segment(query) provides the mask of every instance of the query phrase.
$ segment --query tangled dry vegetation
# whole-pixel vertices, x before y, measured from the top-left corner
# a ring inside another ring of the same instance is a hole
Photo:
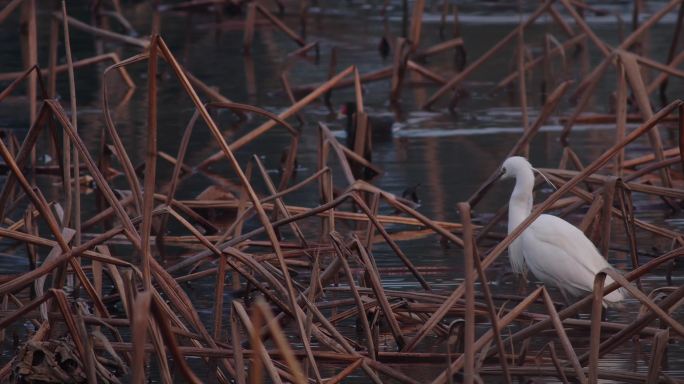
[[[153,24],[151,38],[132,37],[130,27],[117,0],[95,2],[94,12],[116,26],[107,28],[70,17],[64,5],[50,17],[49,68],[37,67],[37,9],[52,13],[51,2],[10,0],[0,12],[0,22],[20,16],[26,34],[27,70],[0,75],[5,82],[0,99],[20,95],[30,106],[32,124],[23,138],[5,129],[0,144],[4,175],[0,199],[1,237],[4,249],[29,258],[30,269],[17,275],[3,273],[0,284],[2,337],[14,335],[14,343],[5,343],[0,378],[17,382],[141,382],[151,375],[167,383],[178,381],[337,383],[355,375],[360,381],[417,383],[429,375],[433,383],[485,381],[492,377],[507,383],[522,377],[554,377],[564,382],[683,382],[661,370],[671,351],[680,349],[684,328],[679,320],[684,286],[671,284],[677,259],[684,254],[684,239],[678,231],[636,219],[632,193],[661,197],[665,209],[681,209],[684,106],[679,100],[654,108],[650,96],[659,89],[662,97],[669,77],[684,77],[678,66],[684,59],[679,43],[684,7],[681,1],[671,1],[639,23],[638,10],[633,31],[613,47],[594,33],[582,15],[601,11],[574,0],[547,0],[493,47],[456,73],[436,73],[420,63],[423,57],[464,48],[458,35],[430,48],[419,45],[425,1],[415,0],[406,16],[412,21],[405,37],[384,40],[393,55],[392,65],[364,75],[353,66],[336,73],[332,62],[327,82],[295,88],[309,92],[296,99],[285,68],[281,79],[292,106],[277,115],[255,106],[232,102],[183,68]],[[439,222],[422,215],[411,202],[380,189],[357,176],[382,171],[363,155],[371,150],[370,127],[364,108],[362,83],[387,79],[391,82],[391,101],[400,98],[406,73],[413,72],[440,86],[425,103],[426,109],[457,94],[456,89],[485,62],[517,42],[518,69],[498,85],[518,84],[525,131],[509,154],[527,153],[530,141],[564,100],[577,100],[572,114],[564,119],[562,164],[545,172],[559,188],[534,208],[530,217],[505,238],[495,232],[506,212],[505,206],[483,226],[473,226],[470,211],[487,191],[479,190],[458,206],[461,223]],[[607,271],[616,282],[602,290],[605,274],[597,274],[594,292],[566,307],[555,303],[544,286],[522,295],[495,295],[489,290],[488,271],[512,242],[539,214],[546,211],[583,216],[579,227],[595,239],[604,256],[612,246],[611,228],[624,228],[632,267],[621,276]],[[136,85],[126,70],[132,65],[147,65],[147,145],[143,166],[132,164],[111,113],[107,79],[117,76],[133,91]],[[297,10],[302,32],[308,20],[307,4],[230,0],[207,0],[168,5],[149,2],[165,13],[241,7],[244,13],[244,54],[248,54],[257,28],[278,27],[299,46],[291,57],[311,55],[319,46],[291,29],[271,7]],[[195,112],[174,155],[157,150],[158,66],[167,66],[192,102]],[[551,90],[534,122],[527,119],[526,77],[533,68],[544,68],[571,49],[586,49],[591,44],[602,53],[601,62],[579,81],[549,79],[546,85]],[[406,243],[427,236],[439,237],[462,249],[466,274],[453,291],[434,290],[424,268],[416,267],[403,249]],[[88,148],[79,132],[73,71],[103,61],[114,62],[103,73],[103,130],[100,148]],[[324,123],[296,126],[290,122],[308,105],[328,100],[332,89],[354,86],[357,107],[353,148],[340,144]],[[581,164],[567,139],[578,122],[605,120],[615,124],[615,145],[589,164]],[[274,181],[256,156],[241,164],[234,153],[274,129],[286,129],[292,139],[278,179]],[[225,161],[241,184],[238,196],[221,190],[221,175],[211,175],[216,184],[193,200],[175,197],[188,176]],[[141,49],[139,54],[121,60],[116,53],[72,60],[69,33],[85,33]],[[638,49],[640,40],[664,15],[679,11],[666,64],[644,56]],[[380,244],[388,246],[423,290],[393,290],[383,286],[384,268],[375,263],[374,252]],[[565,34],[564,39],[549,39],[541,57],[526,58],[523,32],[544,15],[551,17]],[[622,286],[642,308],[626,323],[605,322],[601,316],[602,296]],[[648,351],[648,371],[629,372],[602,365],[617,349],[638,339]],[[266,121],[240,138],[228,143],[210,112],[219,108]],[[614,115],[585,115],[598,82],[608,73],[617,73]],[[198,165],[184,161],[196,122],[209,129],[220,151]],[[310,174],[293,177],[299,140],[303,132],[319,136],[318,165]],[[189,282],[214,278],[213,317],[205,319],[186,292]],[[670,241],[672,248],[645,261],[636,238],[641,234]],[[318,189],[320,202],[306,207],[287,205],[286,200],[308,186]],[[62,196],[48,202],[35,178],[47,175],[61,184]],[[646,137],[653,152],[639,157],[625,156],[631,142]],[[54,100],[57,75],[70,77],[70,100]],[[223,228],[205,214],[209,210],[231,212],[235,219]],[[100,204],[95,216],[84,215],[85,193],[95,193]],[[444,0],[442,27],[458,26],[457,15]],[[160,248],[178,249],[181,255],[173,264],[160,261]],[[38,144],[45,143],[53,160],[45,165],[36,162]],[[123,177],[130,189],[125,194],[112,190],[112,180]],[[666,128],[678,133],[679,143],[670,144],[659,135]],[[661,282],[657,289],[647,292],[639,282],[646,277]],[[66,65],[58,65],[58,40],[64,41]],[[660,73],[648,84],[642,75],[644,67]],[[341,324],[356,323],[356,335],[341,330]],[[156,176],[161,167],[172,169],[170,179]],[[342,172],[342,184],[333,182],[333,172]],[[628,132],[627,121],[638,121],[639,127]],[[573,335],[589,335],[588,342],[580,342]],[[388,206],[396,213],[382,216]]]

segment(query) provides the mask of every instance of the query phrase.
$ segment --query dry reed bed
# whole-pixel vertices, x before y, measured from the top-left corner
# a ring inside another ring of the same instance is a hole
[[[156,16],[149,39],[119,33],[69,17],[65,6],[51,15],[49,69],[37,67],[36,0],[11,0],[0,13],[0,23],[10,16],[21,18],[26,27],[27,60],[25,72],[0,74],[1,81],[13,80],[0,94],[0,103],[26,83],[32,123],[23,139],[5,131],[0,144],[6,178],[0,193],[0,237],[15,250],[23,248],[32,268],[22,275],[0,275],[1,337],[26,321],[36,326],[28,339],[21,339],[0,370],[2,380],[72,380],[78,382],[142,382],[154,368],[163,382],[205,380],[223,382],[342,382],[351,375],[363,375],[362,381],[416,383],[415,368],[427,366],[434,383],[482,381],[493,375],[508,383],[520,376],[553,376],[564,382],[596,383],[600,378],[628,382],[683,382],[662,372],[668,349],[678,349],[684,329],[675,316],[684,296],[684,286],[668,286],[646,293],[639,279],[660,274],[684,254],[684,240],[679,232],[636,219],[632,192],[659,196],[667,206],[678,210],[682,199],[684,104],[678,100],[654,110],[649,97],[659,88],[663,96],[669,76],[684,77],[678,68],[684,53],[677,53],[684,5],[673,0],[640,24],[636,7],[634,29],[616,48],[606,43],[585,23],[582,13],[599,11],[573,0],[546,1],[498,43],[456,74],[439,74],[418,63],[422,57],[463,47],[455,8],[452,38],[432,47],[419,46],[425,1],[415,1],[404,16],[412,21],[403,38],[384,37],[394,53],[392,65],[363,75],[353,66],[337,72],[333,54],[326,83],[291,87],[286,65],[280,78],[292,105],[278,116],[255,106],[232,102],[184,69],[159,34]],[[429,108],[451,93],[479,67],[513,41],[517,44],[517,71],[499,82],[500,87],[517,82],[525,132],[510,150],[510,155],[528,153],[530,141],[565,99],[577,99],[573,114],[564,119],[563,159],[558,168],[544,171],[559,188],[535,208],[529,218],[505,238],[493,232],[505,215],[505,206],[484,227],[473,226],[470,212],[486,192],[483,187],[458,206],[461,223],[437,222],[419,213],[411,203],[356,177],[365,169],[382,172],[363,156],[370,148],[370,127],[364,108],[362,82],[391,79],[390,100],[398,101],[408,70],[442,86],[424,103]],[[595,239],[603,255],[611,248],[611,228],[624,227],[633,269],[620,276],[609,270],[597,275],[593,293],[566,307],[556,304],[543,286],[526,295],[493,295],[486,275],[514,239],[545,210],[583,215],[579,227]],[[142,174],[129,157],[112,118],[107,81],[103,81],[103,119],[107,127],[100,148],[87,148],[78,132],[74,70],[106,60],[114,62],[101,76],[116,71],[132,92],[136,85],[125,68],[137,62],[147,63],[147,152]],[[351,149],[339,143],[324,123],[316,124],[319,141],[317,169],[301,181],[293,178],[301,129],[288,122],[308,106],[342,86],[354,86],[357,107],[355,141]],[[550,91],[537,119],[528,121],[526,75],[538,65],[548,71],[552,58],[577,45],[586,50],[591,43],[604,55],[602,62],[578,82],[546,80]],[[415,267],[399,242],[435,235],[463,248],[464,277],[453,292],[435,292],[425,274],[429,269]],[[175,155],[157,151],[158,65],[168,66],[196,108]],[[299,2],[300,35],[269,10],[270,3],[245,3],[244,46],[248,54],[258,28],[271,23],[300,46],[289,59],[319,50],[318,43],[305,40],[308,1]],[[238,197],[215,192],[206,198],[179,200],[175,196],[188,176],[226,159],[240,182]],[[275,128],[288,130],[292,138],[279,180],[272,180],[258,156],[240,165],[234,152]],[[585,166],[566,141],[576,123],[589,120],[615,121],[615,145]],[[113,52],[73,61],[68,36],[73,29],[140,48],[140,53],[123,61]],[[667,63],[659,63],[638,53],[634,45],[666,14],[680,8]],[[646,374],[603,369],[599,362],[637,337],[651,347]],[[621,286],[627,289],[642,308],[628,324],[608,323],[601,318],[602,296]],[[543,56],[526,60],[524,30],[543,15],[549,15],[562,27],[565,43],[547,35]],[[229,144],[209,112],[227,108],[240,116],[257,115],[267,121]],[[617,74],[614,115],[583,115],[600,79],[613,68]],[[220,150],[199,164],[185,163],[191,133],[200,119],[208,128]],[[212,319],[203,319],[184,284],[204,278],[215,278]],[[639,264],[637,233],[648,233],[671,242],[671,250]],[[409,273],[423,289],[419,292],[395,291],[382,286],[383,274]],[[83,216],[83,177],[91,177],[102,206],[92,218]],[[49,202],[34,181],[37,174],[50,174],[61,181],[63,197]],[[312,184],[318,189],[321,203],[310,207],[286,205],[285,198]],[[378,243],[386,244],[405,266],[399,271],[379,267],[373,255]],[[117,1],[100,2],[96,11],[132,31]],[[68,110],[54,99],[57,73],[67,72],[70,82]],[[652,154],[627,160],[625,147],[643,136],[648,137]],[[199,213],[208,209],[234,211],[235,220],[225,229]],[[211,0],[182,3],[158,9],[191,11],[236,1]],[[679,146],[666,149],[657,127],[672,124],[679,130]],[[176,264],[160,264],[160,247],[191,249]],[[36,164],[36,145],[45,139],[55,160],[46,166]],[[109,186],[115,177],[125,177],[131,193],[121,197]],[[643,67],[657,69],[661,74],[648,85],[640,74]],[[171,179],[157,178],[157,168],[171,165]],[[355,339],[342,330],[351,320],[359,327]],[[451,12],[448,1],[443,2],[442,35]],[[60,30],[67,64],[58,66]],[[573,334],[589,335],[589,347],[571,339]],[[333,168],[342,171],[344,185],[333,184]],[[114,254],[111,247],[125,244],[132,254]],[[315,218],[315,236],[300,227]],[[258,192],[252,185],[258,177],[267,188]],[[628,114],[630,96],[640,115]],[[639,121],[639,127],[627,133],[627,121]],[[601,289],[607,273],[617,282]],[[180,233],[166,234],[169,225],[184,228]],[[591,314],[590,321],[572,317],[581,312]],[[224,310],[224,298],[229,292],[235,297]],[[385,206],[398,214],[378,215]],[[246,224],[259,224],[247,233]]]

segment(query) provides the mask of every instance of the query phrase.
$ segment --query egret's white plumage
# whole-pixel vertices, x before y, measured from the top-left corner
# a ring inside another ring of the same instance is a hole
[[[592,242],[577,228],[563,219],[550,215],[542,214],[509,246],[509,255],[512,268],[515,273],[526,275],[528,270],[538,279],[548,285],[557,286],[565,295],[576,296],[592,291],[595,275],[603,269],[612,267],[600,254]],[[502,178],[515,178],[516,182],[509,204],[509,214],[508,229],[509,233],[528,217],[532,210],[534,179],[533,168],[524,157],[509,157],[502,165]],[[616,304],[624,299],[623,290],[615,290],[604,298],[604,304]],[[607,276],[605,284],[608,285],[614,281]]]

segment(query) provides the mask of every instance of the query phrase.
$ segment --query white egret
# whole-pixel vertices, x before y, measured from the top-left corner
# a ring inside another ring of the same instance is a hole
[[[548,285],[556,286],[567,300],[568,296],[576,297],[592,291],[595,275],[605,268],[612,268],[582,231],[561,218],[543,213],[528,227],[523,232],[509,247],[509,256],[512,268],[515,273],[525,275],[528,270],[539,280]],[[512,231],[530,215],[533,205],[534,169],[524,157],[515,156],[506,159],[501,168],[500,178],[515,178],[515,186],[510,199],[509,206],[508,233]],[[618,289],[604,297],[604,305],[616,305],[625,298],[624,290]],[[605,285],[613,284],[613,279],[606,277]]]

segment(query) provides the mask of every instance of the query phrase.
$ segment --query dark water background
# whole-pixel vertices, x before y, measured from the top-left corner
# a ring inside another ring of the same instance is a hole
[[[497,82],[515,69],[515,46],[513,42],[463,84],[469,95],[461,99],[454,112],[447,109],[443,100],[430,112],[417,108],[437,87],[425,83],[413,84],[407,76],[399,110],[389,106],[390,79],[364,85],[364,99],[370,115],[394,118],[394,139],[374,144],[373,161],[385,171],[374,183],[386,190],[399,195],[406,188],[419,184],[420,212],[439,220],[458,220],[455,204],[468,198],[475,188],[495,169],[522,132],[517,88],[491,93]],[[256,105],[277,113],[290,105],[282,90],[279,73],[286,63],[286,55],[298,47],[279,31],[269,27],[257,29],[251,57],[242,56],[243,30],[231,26],[229,20],[219,25],[213,15],[168,12],[161,15],[161,34],[175,55],[190,72],[232,100]],[[384,61],[376,49],[385,28],[395,37],[402,33],[401,1],[391,1],[386,24],[380,14],[381,1],[321,1],[310,10],[307,41],[320,41],[320,61],[296,60],[290,67],[290,83],[294,86],[326,80],[332,46],[337,47],[338,71],[356,63],[362,74],[391,64],[391,57]],[[459,1],[461,30],[470,63],[515,27],[521,17],[515,2]],[[143,160],[146,146],[146,63],[128,67],[137,87],[129,102],[118,105],[126,89],[115,72],[108,77],[117,128],[135,164]],[[183,130],[194,109],[166,64],[160,64],[159,113],[159,149],[175,155]],[[401,244],[416,265],[441,267],[428,276],[433,286],[447,294],[460,280],[462,269],[460,249],[442,247],[435,236]],[[102,131],[102,74],[105,64],[76,70],[79,129],[94,154]],[[331,116],[325,106],[315,102],[302,113],[308,123],[302,129],[298,159],[300,180],[315,171],[318,137],[316,121],[324,120],[343,138],[344,120]],[[556,166],[561,155],[559,116],[572,110],[572,106],[566,101],[532,142],[531,161],[536,167]],[[570,138],[571,146],[587,165],[614,142],[614,125],[577,126]],[[620,27],[627,33],[631,28],[631,2],[590,2],[620,15],[625,22],[621,27],[615,16],[588,16],[587,20],[596,33],[611,44],[617,44]],[[237,152],[243,165],[253,153],[259,154],[269,170],[276,170],[290,136],[282,130],[276,129]],[[22,69],[17,16],[0,25],[0,72],[15,71]],[[97,43],[90,35],[72,29],[73,60],[115,50],[123,59],[139,52],[134,48],[110,42]],[[606,369],[647,371],[649,343],[631,345],[601,362]],[[664,63],[674,28],[674,12],[647,33],[643,46],[648,56]],[[557,79],[578,79],[602,57],[592,46],[586,58],[572,49],[566,52],[566,74],[557,58],[553,60]],[[12,98],[0,104],[0,127],[12,129],[21,137],[28,124],[28,109],[24,98]],[[679,229],[684,226],[682,219],[668,216],[660,201],[635,194],[637,217]],[[195,165],[219,149],[204,126],[198,123],[185,162]],[[549,33],[563,42],[565,36],[550,18],[544,17],[524,33],[526,41],[535,56],[540,54],[544,36]],[[148,34],[152,15],[148,3],[124,2],[124,13],[142,37]],[[439,1],[428,2],[420,46],[427,47],[439,41]],[[201,312],[210,320],[214,280],[199,280],[189,292]],[[615,88],[615,73],[610,70],[592,100],[590,112],[610,112],[610,94]],[[512,186],[503,182],[477,207],[476,215],[488,216],[505,202]],[[541,70],[534,70],[527,84],[530,121],[535,118],[541,106]],[[217,119],[230,141],[261,123],[258,117],[233,131],[234,117],[224,112]],[[180,185],[179,198],[192,198],[212,182],[199,173]],[[668,373],[684,377],[684,356],[678,341],[670,345]],[[41,5],[39,63],[47,68],[48,11]],[[0,258],[1,273],[20,273],[28,268],[24,256],[12,257],[4,253]],[[453,71],[453,54],[445,53],[428,58],[429,67],[446,76]],[[386,275],[383,282],[392,289],[420,289],[408,275]],[[389,249],[375,247],[375,256],[380,267],[401,266]],[[310,206],[316,191],[312,188],[285,199],[289,204]],[[639,238],[645,261],[653,245],[662,251],[669,246],[643,235]],[[90,20],[86,2],[69,2],[70,13],[81,20]],[[335,109],[353,98],[353,89],[334,90],[332,98]],[[615,250],[609,255],[614,265],[624,270],[632,267],[627,254]],[[629,313],[610,313],[610,321],[630,322],[639,304],[629,303]],[[648,290],[666,285],[663,275],[652,275],[642,281]],[[67,76],[59,76],[58,92],[68,110]],[[212,166],[211,171],[236,180],[225,161]],[[669,95],[672,100],[682,95],[682,82],[670,80]],[[630,157],[649,151],[646,141],[631,145]],[[297,27],[296,6],[290,5],[285,21]],[[60,192],[55,179],[43,178],[42,183],[56,195]],[[172,169],[160,161],[159,178],[168,178]],[[667,148],[676,145],[671,134],[663,128]],[[495,286],[498,292],[511,292],[510,281]],[[621,224],[614,221],[614,239],[621,240]],[[648,1],[646,14],[665,3]],[[437,373],[427,367],[421,374],[426,381]],[[522,15],[528,14],[538,2],[523,5]],[[578,337],[577,350],[588,347],[588,341]],[[116,187],[127,189],[123,177],[113,181]],[[681,273],[674,273],[674,284],[681,284]]]

